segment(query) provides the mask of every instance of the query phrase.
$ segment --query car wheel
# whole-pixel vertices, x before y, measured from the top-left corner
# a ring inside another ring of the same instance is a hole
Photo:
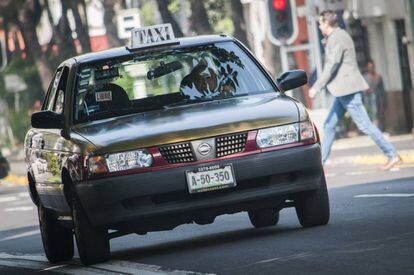
[[[319,189],[305,192],[299,194],[295,200],[295,207],[297,215],[301,225],[304,227],[311,227],[315,226],[324,225],[329,222],[330,213],[329,198],[326,183],[325,177],[323,174],[322,176]]]
[[[279,211],[277,211],[273,209],[261,209],[257,210],[254,210],[248,211],[249,218],[253,226],[257,228],[265,227],[269,226],[273,226],[277,224],[279,220]]]
[[[39,223],[43,245],[46,256],[49,261],[54,263],[55,262],[63,261],[72,259],[74,254],[74,250],[73,235],[72,229],[64,227],[58,224],[57,220],[52,213],[39,204],[38,209],[38,213]]]
[[[77,198],[73,198],[72,212],[74,227],[76,241],[81,262],[85,265],[89,265],[107,261],[109,259],[110,251],[108,232],[106,228],[98,227],[91,225],[87,217],[85,212],[80,204],[79,200]]]

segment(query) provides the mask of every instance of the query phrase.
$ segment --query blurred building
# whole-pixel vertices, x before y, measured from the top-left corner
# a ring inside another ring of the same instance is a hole
[[[414,0],[396,0],[392,1],[382,0],[350,0],[344,1],[346,5],[344,10],[340,11],[345,22],[347,22],[347,28],[354,39],[358,55],[357,55],[359,66],[363,69],[368,59],[372,59],[376,64],[378,72],[382,75],[387,93],[387,99],[388,103],[386,115],[386,128],[392,132],[397,132],[412,131],[414,114],[413,110],[414,96],[412,81],[414,74],[414,56],[413,31],[413,19]]]
[[[288,62],[284,69],[302,68],[311,76],[321,69],[323,60],[323,48],[320,43],[321,35],[317,27],[318,14],[325,9],[333,9],[338,13],[340,26],[346,29],[354,39],[360,71],[364,71],[366,62],[371,59],[376,63],[378,72],[383,76],[387,97],[388,104],[386,112],[386,130],[392,133],[412,131],[414,116],[414,94],[412,82],[414,75],[414,44],[413,40],[414,24],[414,0],[290,0],[295,2],[298,19],[299,34],[293,45],[287,46],[288,52],[287,56],[283,56],[273,62],[279,62],[285,58]],[[251,0],[242,0],[245,7],[252,49],[265,65],[270,62],[266,57],[265,34],[264,30],[268,28],[266,9],[266,0],[259,1]],[[328,93],[313,102],[307,97],[307,88],[303,88],[300,98],[309,108],[321,108],[326,110],[329,106],[331,99]]]

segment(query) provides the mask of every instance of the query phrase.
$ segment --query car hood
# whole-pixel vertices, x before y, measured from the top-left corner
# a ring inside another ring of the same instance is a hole
[[[96,121],[84,124],[77,125],[71,129],[81,135],[96,146],[94,153],[99,154],[125,151],[129,150],[209,137],[291,123],[299,121],[297,105],[289,98],[275,93],[264,94],[193,104],[144,113],[136,114]]]

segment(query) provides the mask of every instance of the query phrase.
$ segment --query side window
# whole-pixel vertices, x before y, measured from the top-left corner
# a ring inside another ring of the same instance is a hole
[[[62,71],[62,72],[57,88],[55,103],[53,109],[53,111],[60,114],[61,113],[63,113],[64,100],[65,96],[65,92],[67,83],[67,80],[69,69],[70,68],[64,67]]]
[[[58,90],[56,99],[56,103],[54,107],[53,111],[60,114],[63,112],[64,93],[64,91],[62,90]]]
[[[55,100],[57,88],[59,83],[60,78],[62,74],[62,70],[63,69],[59,68],[55,75],[50,87],[49,88],[48,95],[46,100],[44,104],[42,109],[45,110],[52,110],[53,105]]]

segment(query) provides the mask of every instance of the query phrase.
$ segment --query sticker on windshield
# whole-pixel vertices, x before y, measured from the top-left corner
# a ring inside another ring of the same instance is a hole
[[[112,92],[110,91],[99,91],[101,92],[96,92],[95,94],[95,98],[96,102],[111,101],[112,101]]]

